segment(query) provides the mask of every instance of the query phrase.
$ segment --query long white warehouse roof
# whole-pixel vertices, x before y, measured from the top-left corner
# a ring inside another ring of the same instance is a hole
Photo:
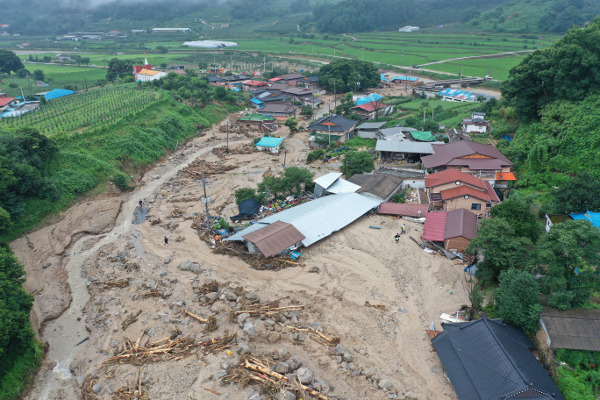
[[[341,229],[350,224],[372,209],[378,207],[382,200],[368,195],[353,193],[343,193],[334,195],[325,196],[299,205],[269,216],[228,238],[229,241],[242,241],[245,235],[277,221],[282,221],[292,225],[306,237],[301,243],[307,247]]]

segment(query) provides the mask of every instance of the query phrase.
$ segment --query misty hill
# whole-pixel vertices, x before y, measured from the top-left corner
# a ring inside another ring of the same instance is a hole
[[[202,20],[248,26],[248,30],[260,31],[260,22],[269,26],[279,19],[286,19],[286,28],[278,33],[294,33],[298,24],[306,31],[312,30],[335,33],[383,30],[395,30],[404,25],[415,25],[423,27],[445,25],[472,30],[518,32],[565,32],[574,25],[580,26],[592,20],[594,15],[600,14],[600,3],[596,0],[342,0],[182,0],[174,2],[169,0],[60,0],[53,2],[42,0],[13,0],[2,5],[0,24],[10,24],[9,32],[34,35],[52,35],[85,30],[111,30],[146,29],[162,26],[187,26],[198,32],[211,29]]]

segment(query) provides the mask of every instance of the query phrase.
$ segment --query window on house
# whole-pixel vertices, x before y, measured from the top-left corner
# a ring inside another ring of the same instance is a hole
[[[487,203],[486,206],[487,208],[491,208],[492,204],[491,206],[491,203]]]
[[[481,210],[481,204],[479,203],[472,203],[471,209],[474,210]]]

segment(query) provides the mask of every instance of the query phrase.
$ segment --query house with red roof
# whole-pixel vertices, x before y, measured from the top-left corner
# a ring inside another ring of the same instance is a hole
[[[424,167],[435,172],[449,169],[453,169],[471,174],[481,179],[488,180],[494,187],[506,187],[508,181],[517,180],[511,170],[513,163],[500,152],[495,146],[488,144],[484,144],[466,140],[459,141],[446,144],[432,144],[433,154],[420,157]]]
[[[470,174],[453,169],[448,169],[436,173],[430,174],[425,177],[425,185],[428,195],[431,207],[436,210],[447,211],[458,209],[468,209],[479,217],[487,217],[491,208],[496,204],[500,203],[500,199],[489,181],[480,179]]]
[[[244,90],[248,91],[255,90],[261,87],[268,86],[268,83],[263,81],[252,80],[242,81],[242,86]]]
[[[366,103],[355,106],[351,108],[364,120],[370,120],[389,115],[394,111],[394,106],[377,101]]]
[[[7,107],[8,108],[15,99],[14,97],[9,97],[4,93],[0,93],[0,112],[4,111]]]
[[[477,233],[477,225],[478,219],[476,214],[464,209],[458,209],[447,212],[428,212],[426,218],[421,239],[434,242],[449,251],[463,252],[468,246]]]

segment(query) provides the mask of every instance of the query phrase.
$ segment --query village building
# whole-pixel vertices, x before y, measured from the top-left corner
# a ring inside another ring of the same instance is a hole
[[[258,141],[255,145],[256,149],[261,150],[259,151],[267,150],[273,153],[278,153],[280,149],[282,143],[284,139],[282,138],[278,138],[265,136]]]
[[[410,138],[411,136],[414,141],[425,142],[434,142],[438,140],[430,131],[415,131],[417,130],[409,132]]]
[[[488,121],[485,120],[485,113],[477,112],[472,112],[471,118],[467,118],[462,120],[462,130],[467,133],[486,133],[490,127]]]
[[[289,87],[280,91],[283,95],[289,96],[293,101],[303,101],[313,96],[313,91],[309,89],[290,86]]]
[[[261,87],[268,86],[268,83],[263,81],[249,80],[242,82],[242,86],[245,91],[249,91],[254,90]]]
[[[496,193],[489,182],[480,179],[470,174],[451,169],[427,175],[425,178],[425,185],[431,206],[434,210],[449,211],[459,209],[464,209],[469,210],[480,217],[487,217],[492,207],[500,202],[499,196]]]
[[[365,103],[352,107],[352,109],[356,114],[360,115],[363,120],[368,120],[377,119],[381,117],[387,116],[394,112],[394,106],[390,105],[377,101],[372,101],[374,102]]]
[[[379,130],[379,139],[386,140],[391,140],[398,141],[405,140],[410,132],[417,131],[415,128],[407,127],[394,126],[394,127],[382,129]]]
[[[489,319],[484,316],[471,322],[449,323],[442,323],[442,333],[434,332],[432,342],[447,375],[454,388],[459,400],[508,399],[564,400],[564,398],[550,377],[530,350],[536,347],[523,331],[506,323],[500,319]]]
[[[363,138],[378,139],[380,135],[380,130],[385,124],[385,122],[374,122],[372,123],[363,123],[359,125],[355,128],[356,136]]]
[[[394,195],[402,188],[402,178],[389,174],[367,173],[353,175],[348,181],[357,185],[360,186],[358,193],[367,194],[375,197],[379,199],[383,202],[387,202],[391,200]]]
[[[309,141],[310,147],[324,148],[331,143],[341,143],[353,137],[353,131],[359,121],[348,119],[335,114],[323,118],[308,126],[307,129],[312,132]]]
[[[406,26],[399,28],[398,32],[405,33],[410,33],[418,31],[420,28],[417,26],[413,26],[407,25],[409,26]]]
[[[475,93],[467,91],[457,89],[447,88],[437,93],[437,95],[441,96],[443,101],[464,102],[475,102],[482,97],[485,98],[484,94]]]
[[[4,93],[0,93],[0,112],[2,112],[8,108],[14,102],[15,98],[13,97],[9,97]]]
[[[400,83],[409,84],[407,83],[413,84],[417,84],[420,78],[416,77],[406,76],[396,76],[390,80],[393,83]]]
[[[191,31],[191,29],[189,28],[154,28],[153,27],[152,32],[157,33],[187,33]]]
[[[268,102],[261,108],[257,110],[257,113],[261,115],[274,117],[277,119],[286,119],[295,116],[297,111],[298,107],[290,103],[286,102]]]
[[[584,220],[589,222],[595,227],[600,229],[600,212],[594,212],[588,211],[585,213],[574,213],[570,214],[570,217],[574,220]]]
[[[167,75],[165,72],[153,70],[146,57],[145,61],[143,66],[133,66],[134,81],[139,82],[145,82],[157,80],[161,79]]]
[[[428,142],[418,142],[406,140],[377,140],[375,149],[381,162],[386,163],[400,164],[405,163],[418,163],[422,156],[433,154],[433,144]],[[403,135],[401,132],[396,135]]]
[[[557,310],[549,307],[545,307],[540,318],[540,323],[541,329],[539,338],[551,349],[567,349],[589,351],[600,351],[600,310],[596,309],[581,309]]]
[[[428,240],[451,252],[463,252],[468,246],[477,233],[477,215],[465,209],[460,208],[447,212],[428,212],[426,218],[425,224],[421,238],[424,240]]]
[[[307,247],[342,229],[372,210],[378,207],[381,201],[371,196],[355,193],[343,193],[323,197],[304,203],[269,216],[226,239],[228,241],[246,241],[245,236],[270,224],[280,221],[293,225],[306,238],[302,240],[302,246]]]
[[[71,95],[78,93],[77,92],[67,89],[54,89],[48,92],[37,94],[36,95],[44,96],[45,100],[48,101],[58,98]]]
[[[511,172],[512,163],[497,149],[493,145],[464,140],[446,144],[432,144],[434,154],[421,157],[424,167],[435,171],[439,171],[447,169],[454,169],[474,175],[482,179],[490,181],[495,186],[504,185],[509,181],[517,180]]]
[[[429,210],[429,206],[425,204],[395,203],[387,202],[381,204],[377,210],[377,214],[384,215],[390,215],[400,217],[425,218]]]
[[[243,235],[249,252],[251,254],[259,253],[266,257],[271,257],[276,255],[293,251],[302,245],[302,241],[307,238],[291,224],[281,221],[276,221],[257,230]]]
[[[313,180],[315,184],[314,194],[316,198],[331,194],[348,193],[354,193],[361,189],[361,187],[342,178],[341,179],[342,173],[333,172],[319,177]]]

